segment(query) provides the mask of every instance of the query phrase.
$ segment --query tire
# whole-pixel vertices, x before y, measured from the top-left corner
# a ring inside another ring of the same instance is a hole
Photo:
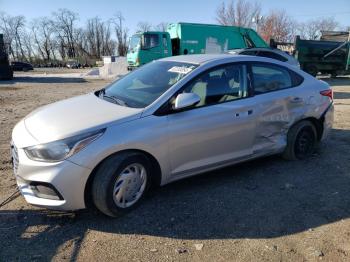
[[[311,75],[315,77],[316,77],[316,76],[318,72],[318,70],[316,66],[312,65],[308,65],[307,67],[306,65],[306,69],[305,71]]]
[[[315,128],[313,124],[309,121],[303,120],[292,126],[288,132],[287,137],[287,145],[282,155],[284,159],[291,160],[301,160],[306,158],[310,156],[314,152],[317,142],[317,133]]]
[[[150,174],[151,170],[151,166],[147,157],[139,153],[132,153],[128,152],[110,156],[101,163],[95,175],[92,185],[92,198],[97,209],[106,215],[112,217],[116,217],[128,212],[137,206],[144,197],[151,184],[151,179]]]
[[[332,72],[331,73],[331,78],[336,78],[337,77],[337,73],[338,72],[334,71]]]

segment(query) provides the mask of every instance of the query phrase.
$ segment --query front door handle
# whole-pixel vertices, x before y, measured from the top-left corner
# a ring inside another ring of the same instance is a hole
[[[248,116],[253,114],[253,110],[251,108],[250,110],[241,112],[239,113],[235,113],[235,116],[238,117]]]

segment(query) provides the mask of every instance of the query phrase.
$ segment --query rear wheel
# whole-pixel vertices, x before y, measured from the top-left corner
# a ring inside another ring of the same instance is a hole
[[[135,207],[141,200],[143,198],[151,183],[150,174],[150,166],[147,157],[138,153],[124,153],[110,156],[100,165],[94,178],[92,186],[92,196],[95,206],[103,213],[111,217],[115,217],[127,212]]]
[[[304,120],[292,126],[289,131],[287,137],[287,145],[283,153],[283,157],[288,160],[293,160],[304,159],[310,156],[314,152],[317,142],[317,135],[316,130],[313,124],[310,121]]]

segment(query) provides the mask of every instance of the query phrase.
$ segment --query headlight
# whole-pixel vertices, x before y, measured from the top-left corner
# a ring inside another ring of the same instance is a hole
[[[92,142],[98,138],[104,133],[106,129],[102,129],[100,130],[86,133],[56,141],[24,148],[25,153],[30,159],[38,161],[50,162],[54,162],[61,161],[69,157],[78,152]]]

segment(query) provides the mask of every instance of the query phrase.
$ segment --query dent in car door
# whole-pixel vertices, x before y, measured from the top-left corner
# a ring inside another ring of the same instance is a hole
[[[254,86],[257,116],[255,142],[254,140],[253,153],[256,155],[279,152],[283,150],[287,143],[286,139],[289,128],[293,123],[303,115],[306,109],[303,94],[304,90],[299,86],[293,87],[292,76],[288,70],[280,66],[262,63],[252,64],[253,86]]]

